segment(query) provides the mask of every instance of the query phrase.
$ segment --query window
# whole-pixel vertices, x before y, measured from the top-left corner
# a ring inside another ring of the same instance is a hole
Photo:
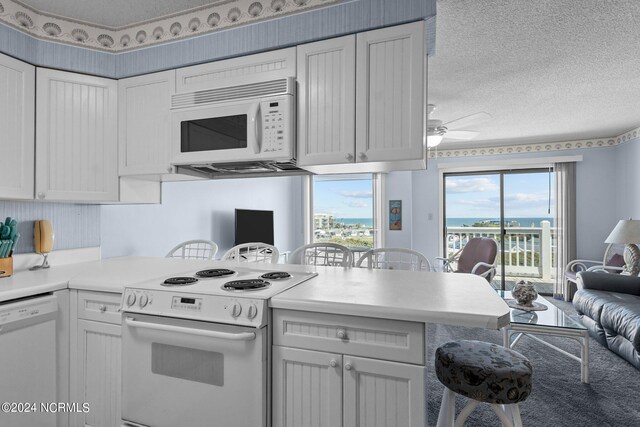
[[[309,199],[310,205],[308,223],[311,229],[307,240],[311,242],[328,242],[337,243],[351,248],[358,252],[381,245],[377,230],[379,230],[379,207],[380,177],[373,174],[351,174],[347,175],[336,175],[314,176],[310,179]]]
[[[539,293],[552,295],[555,278],[555,237],[556,229],[554,225],[554,177],[551,168],[444,174],[444,252],[448,257],[459,251],[471,237],[493,237],[500,245],[497,274],[493,281],[494,288],[510,290],[519,281],[524,279],[533,283]]]

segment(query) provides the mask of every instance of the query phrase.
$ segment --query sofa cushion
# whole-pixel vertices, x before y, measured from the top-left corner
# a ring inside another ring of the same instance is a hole
[[[605,331],[608,343],[610,337],[621,336],[628,340],[636,351],[640,351],[640,297],[631,295],[619,294],[625,297],[625,301],[618,301],[606,303],[603,308],[601,313],[600,322]]]
[[[575,294],[573,298],[573,304],[580,318],[582,323],[588,330],[590,335],[604,347],[608,347],[605,331],[601,323],[601,314],[605,304],[619,300],[621,296],[631,296],[626,294],[619,294],[612,292],[588,289],[579,289]]]
[[[580,289],[574,294],[573,303],[574,307],[579,314],[583,314],[600,323],[600,318],[602,310],[605,304],[616,300],[615,293],[598,290],[590,290]]]

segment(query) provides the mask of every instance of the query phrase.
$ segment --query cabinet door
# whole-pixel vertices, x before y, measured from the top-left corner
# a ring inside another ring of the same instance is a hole
[[[342,423],[342,356],[337,354],[273,346],[273,367],[272,376],[273,398],[272,403],[273,427],[340,427]]]
[[[344,356],[344,427],[423,427],[425,423],[425,398],[424,367],[422,366],[347,356]]]
[[[425,148],[425,88],[426,82],[424,36],[424,22],[418,22],[410,24],[366,32],[357,35],[356,132],[356,153],[357,161],[369,162],[423,159],[426,155]]]
[[[163,174],[171,171],[169,160],[171,139],[170,100],[171,94],[175,92],[175,70],[163,72],[125,79],[118,81],[119,125],[119,175]]]
[[[35,67],[7,56],[0,54],[0,120],[0,133],[2,137],[0,141],[0,198],[23,199],[33,199],[34,191],[34,126],[35,104]]]
[[[74,425],[81,427],[112,427],[121,425],[121,326],[84,320],[78,320],[77,335],[77,366],[70,367],[77,370],[77,383],[72,385],[71,396],[73,402],[88,403],[90,410],[86,413],[77,413]]]
[[[38,68],[37,73],[36,114],[36,195],[37,199],[76,201],[118,201],[117,148],[117,81],[108,79],[53,70]]]
[[[352,163],[355,161],[354,153],[355,141],[355,35],[343,37],[302,45],[297,47],[298,91],[298,152],[297,161],[299,166]]]

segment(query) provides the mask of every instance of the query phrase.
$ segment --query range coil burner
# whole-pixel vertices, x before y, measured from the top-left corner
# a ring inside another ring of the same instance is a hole
[[[281,271],[276,271],[272,272],[268,272],[261,275],[260,278],[264,279],[273,280],[277,280],[290,278],[291,276],[292,275],[287,272]]]
[[[195,276],[202,278],[214,278],[230,276],[236,274],[236,272],[232,270],[226,269],[208,269],[206,270],[202,270],[195,273]]]
[[[232,281],[225,283],[221,288],[228,291],[247,291],[258,290],[263,289],[271,285],[270,283],[262,279],[244,279]]]
[[[173,277],[165,280],[162,284],[162,286],[187,286],[195,283],[198,282],[198,279],[194,277]]]

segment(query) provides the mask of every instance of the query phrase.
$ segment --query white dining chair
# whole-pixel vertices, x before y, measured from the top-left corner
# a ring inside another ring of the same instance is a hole
[[[227,251],[223,256],[221,260],[226,261],[246,262],[255,263],[266,263],[277,264],[279,259],[279,251],[275,246],[260,242],[253,242],[237,245]]]
[[[215,256],[218,250],[218,247],[216,243],[210,240],[198,239],[185,241],[179,244],[170,250],[165,257],[170,258],[192,259],[211,260]]]
[[[353,263],[353,254],[350,249],[342,245],[333,243],[311,243],[298,248],[289,255],[288,262],[294,264],[326,266],[335,266],[350,267]]]
[[[431,271],[431,265],[427,258],[419,252],[410,249],[400,248],[380,248],[369,250],[362,255],[356,263],[356,267],[362,267],[372,269],[391,269],[417,271]]]

